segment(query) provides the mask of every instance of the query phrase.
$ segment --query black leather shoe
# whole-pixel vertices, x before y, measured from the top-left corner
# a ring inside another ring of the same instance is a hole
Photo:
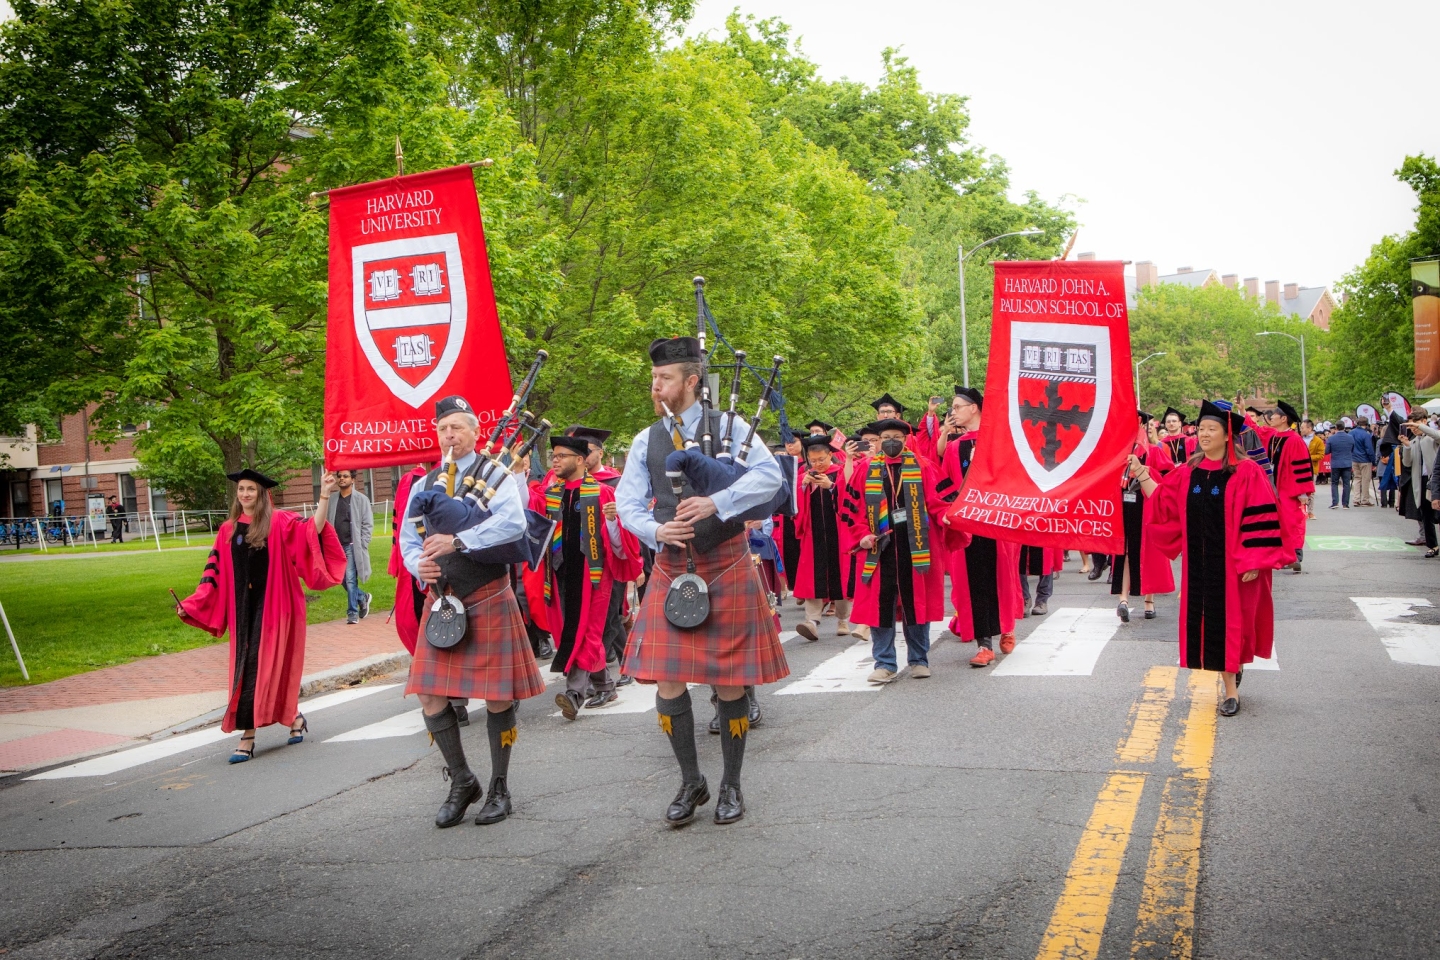
[[[571,691],[563,691],[555,696],[555,703],[560,709],[565,719],[573,721],[577,718],[578,712],[584,702],[578,693]]]
[[[437,827],[444,828],[456,825],[464,819],[468,806],[480,798],[482,789],[477,778],[472,775],[466,780],[452,780],[449,794],[437,813],[435,821]]]
[[[585,709],[592,709],[604,706],[618,699],[618,694],[613,690],[598,692],[584,703]]]
[[[763,716],[758,701],[752,689],[747,695],[748,703],[748,722],[751,727],[757,726],[762,722]]]
[[[721,784],[714,819],[715,824],[726,824],[733,823],[743,818],[745,811],[743,796],[738,786],[726,784]]]
[[[707,781],[702,777],[698,783],[684,783],[667,809],[665,819],[670,826],[677,827],[683,826],[694,820],[698,808],[709,802],[710,798]]]
[[[504,778],[496,778],[492,783],[486,800],[473,822],[477,825],[486,825],[499,822],[507,818],[512,812],[511,798]]]
[[[1105,574],[1106,565],[1096,564],[1087,575],[1087,580],[1094,582]]]
[[[635,682],[633,677],[622,673],[616,682],[616,688],[629,685]]]
[[[538,659],[543,660],[553,658],[555,651],[554,643],[551,640],[547,639],[541,642],[538,655]]]
[[[452,708],[456,716],[458,726],[467,726],[471,723],[468,711],[468,706],[464,704],[452,704]]]
[[[707,728],[709,734],[718,735],[720,732],[720,717],[717,709],[717,711],[710,722]]]
[[[1232,697],[1224,700],[1219,709],[1220,715],[1228,717],[1238,714],[1239,710],[1239,702],[1237,698]]]

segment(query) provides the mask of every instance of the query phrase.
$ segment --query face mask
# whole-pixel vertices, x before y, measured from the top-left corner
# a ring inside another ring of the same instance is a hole
[[[888,457],[896,457],[900,456],[904,448],[904,440],[891,438],[882,440],[881,444],[882,452]]]

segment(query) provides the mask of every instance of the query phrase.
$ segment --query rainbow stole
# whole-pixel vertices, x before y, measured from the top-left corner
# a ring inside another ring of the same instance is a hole
[[[906,449],[903,454],[900,476],[901,487],[905,492],[908,513],[909,549],[913,572],[919,574],[927,572],[931,562],[928,513],[925,508],[923,474],[912,450]],[[871,532],[880,538],[891,531],[888,500],[884,490],[884,457],[876,457],[870,461],[865,484],[866,516]],[[879,542],[875,548],[867,553],[862,569],[862,580],[869,584],[879,564]]]
[[[582,553],[587,557],[590,585],[593,590],[600,585],[603,572],[603,555],[599,540],[600,523],[599,482],[587,471],[581,480],[576,508],[582,513],[582,530],[583,534]],[[550,569],[559,569],[563,555],[563,535],[564,525],[562,511],[564,492],[564,482],[557,479],[546,491],[546,512],[549,519],[556,522],[549,548]],[[553,595],[552,576],[546,576],[544,584],[544,600],[548,603]]]

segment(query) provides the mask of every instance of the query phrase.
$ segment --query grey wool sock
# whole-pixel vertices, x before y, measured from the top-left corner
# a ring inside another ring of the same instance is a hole
[[[695,737],[693,711],[689,690],[672,699],[663,698],[657,691],[656,698],[657,712],[661,729],[667,734],[679,765],[685,783],[698,783],[702,778],[699,766]]]
[[[746,696],[732,701],[720,700],[718,705],[721,722],[720,732],[724,765],[722,785],[739,786],[745,746],[749,728],[748,713],[749,704]]]
[[[457,718],[452,705],[448,703],[439,713],[432,715],[424,714],[425,725],[444,758],[452,780],[467,780],[474,776],[468,765],[461,740]]]
[[[518,736],[515,705],[512,703],[510,707],[499,713],[487,711],[487,728],[492,762],[491,781],[507,777],[511,749]]]

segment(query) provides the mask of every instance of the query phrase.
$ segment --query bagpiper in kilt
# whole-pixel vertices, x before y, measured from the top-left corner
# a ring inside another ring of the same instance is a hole
[[[510,752],[517,738],[515,701],[540,695],[545,689],[505,565],[479,562],[471,554],[521,539],[526,530],[526,495],[519,477],[506,476],[490,505],[490,516],[476,526],[453,535],[433,533],[422,539],[412,515],[402,521],[400,548],[406,569],[428,589],[406,691],[419,695],[426,727],[445,760],[451,790],[435,816],[438,827],[450,827],[463,820],[468,807],[482,796],[482,785],[468,765],[452,698],[481,697],[487,702],[487,730],[492,764],[489,792],[475,822],[486,825],[504,820],[513,809],[507,781]],[[478,419],[465,399],[452,395],[437,402],[435,415],[440,444],[449,461],[413,483],[411,499],[436,484],[453,494],[456,480],[477,459]],[[440,650],[426,639],[426,626],[442,582],[461,598],[466,611],[467,635],[457,645]]]
[[[739,780],[749,724],[745,687],[777,681],[790,673],[763,585],[749,556],[742,513],[772,501],[784,480],[770,450],[758,443],[746,455],[747,471],[730,487],[707,496],[675,496],[664,470],[665,455],[707,431],[719,438],[722,418],[711,410],[702,425],[702,406],[697,400],[702,354],[697,338],[681,337],[651,343],[652,397],[658,415],[666,407],[679,413],[674,423],[658,422],[634,438],[617,492],[617,506],[622,525],[657,550],[654,571],[626,649],[627,671],[641,683],[657,683],[657,715],[681,768],[682,786],[665,814],[672,827],[689,823],[710,797],[707,781],[700,771],[688,682],[716,685],[724,766],[715,813],[715,823],[733,823],[745,814]],[[686,544],[693,553],[696,574],[707,582],[710,616],[697,627],[682,630],[667,619],[664,608],[672,579],[687,571]],[[739,447],[748,427],[737,419],[729,425],[734,446]]]

